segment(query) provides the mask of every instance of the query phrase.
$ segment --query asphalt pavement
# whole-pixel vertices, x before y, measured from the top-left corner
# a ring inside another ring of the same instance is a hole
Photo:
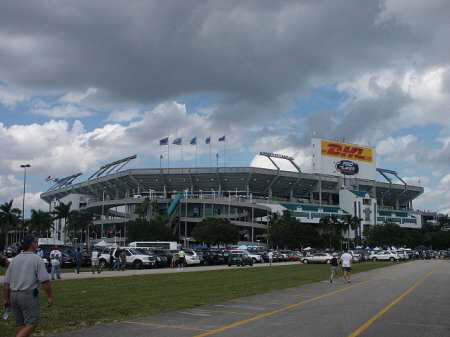
[[[150,337],[204,337],[208,336],[227,337],[243,336],[248,337],[380,337],[450,337],[450,261],[428,260],[399,264],[354,275],[351,285],[339,279],[332,284],[321,282],[239,299],[213,305],[204,306],[117,323],[99,325],[82,330],[57,335],[63,337],[97,337],[104,336],[117,337],[121,336]]]

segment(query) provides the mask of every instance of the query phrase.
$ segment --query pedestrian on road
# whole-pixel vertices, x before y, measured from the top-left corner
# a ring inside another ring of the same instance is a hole
[[[11,309],[15,317],[18,329],[15,337],[28,337],[32,334],[39,322],[40,318],[40,309],[38,296],[39,292],[38,289],[41,285],[47,295],[47,302],[50,307],[53,302],[51,287],[49,279],[49,275],[46,269],[44,261],[40,257],[35,254],[37,247],[37,242],[32,236],[25,236],[22,242],[22,246],[23,252],[16,256],[11,263],[6,273],[3,291],[5,301],[4,306]]]
[[[109,262],[110,269],[111,271],[114,270],[114,260],[113,249],[110,249],[110,253]]]
[[[78,246],[74,254],[75,264],[75,270],[78,275],[80,273],[80,269],[82,260],[82,257],[81,252],[79,247]]]
[[[271,251],[268,252],[269,266],[272,266],[273,258],[273,252]]]
[[[126,267],[126,254],[125,250],[122,249],[119,255],[120,261],[120,269],[123,271],[125,271]]]
[[[185,260],[185,256],[186,254],[182,248],[178,253],[178,269],[184,270]]]
[[[339,262],[337,256],[337,254],[333,254],[333,256],[330,261],[331,272],[330,277],[330,283],[333,283],[334,278],[338,271]]]
[[[57,279],[61,279],[60,272],[61,265],[62,259],[62,253],[58,250],[57,246],[54,246],[54,249],[50,252],[51,270],[51,279],[55,281],[55,275]]]
[[[99,275],[101,271],[101,270],[99,258],[100,255],[98,250],[94,247],[94,248],[91,255],[91,268],[92,274],[95,274],[96,271]]]
[[[344,273],[344,278],[347,283],[351,283],[351,273],[352,267],[351,269],[353,256],[346,250],[342,255],[340,259]]]

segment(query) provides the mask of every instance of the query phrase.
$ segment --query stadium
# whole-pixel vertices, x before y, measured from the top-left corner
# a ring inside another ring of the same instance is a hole
[[[255,242],[266,238],[270,216],[276,213],[281,214],[286,210],[303,223],[318,224],[322,217],[331,216],[342,218],[348,215],[357,216],[361,221],[360,233],[364,233],[364,227],[388,222],[409,228],[421,228],[421,215],[413,209],[413,201],[424,192],[423,187],[409,185],[393,170],[376,167],[375,149],[358,145],[320,139],[312,139],[313,173],[306,173],[288,156],[263,152],[259,154],[267,157],[273,165],[273,169],[250,167],[142,168],[123,169],[137,156],[125,158],[103,166],[82,182],[74,182],[81,177],[81,173],[54,180],[55,184],[40,197],[49,204],[50,211],[61,202],[72,202],[72,209],[88,212],[94,216],[94,224],[102,228],[101,237],[111,228],[117,229],[136,217],[136,206],[147,200],[159,203],[161,212],[166,213],[172,225],[178,226],[179,240],[192,240],[190,233],[197,223],[208,217],[226,218],[239,227],[247,241]],[[57,223],[52,237],[64,240],[64,223]],[[288,160],[295,171],[280,170],[278,160]]]

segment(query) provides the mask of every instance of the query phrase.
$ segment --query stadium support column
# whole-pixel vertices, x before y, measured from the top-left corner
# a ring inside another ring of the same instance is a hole
[[[395,206],[397,210],[400,209],[400,205],[399,200],[397,197],[395,201]]]
[[[251,230],[251,242],[254,242],[254,208],[253,205],[251,211],[252,211],[251,215],[252,213],[251,222],[252,223]]]
[[[319,204],[322,205],[322,179],[320,175],[319,178]]]

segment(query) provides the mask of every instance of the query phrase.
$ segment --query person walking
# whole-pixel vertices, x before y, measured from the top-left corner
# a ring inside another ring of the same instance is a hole
[[[96,270],[99,275],[101,272],[100,263],[99,259],[100,255],[98,250],[94,246],[94,248],[91,255],[91,268],[92,274],[95,274]]]
[[[353,256],[347,251],[345,251],[342,255],[340,259],[344,273],[344,278],[347,283],[351,283],[351,269]]]
[[[123,271],[125,271],[126,267],[126,253],[124,249],[122,249],[119,255],[120,263],[120,269]]]
[[[15,337],[27,337],[31,335],[37,326],[40,320],[40,308],[38,296],[40,285],[46,293],[48,306],[53,305],[53,299],[50,281],[44,262],[39,256],[35,254],[37,247],[37,243],[33,236],[25,236],[22,242],[22,246],[23,252],[18,255],[14,258],[6,272],[3,290],[4,300],[4,307],[11,308],[15,318],[18,329]]]
[[[185,258],[186,254],[182,248],[178,253],[178,269],[184,270],[185,260],[186,262]]]
[[[274,252],[270,251],[268,253],[269,266],[272,266],[273,258],[273,253]]]
[[[58,249],[56,245],[53,250],[50,252],[51,270],[51,279],[55,281],[55,274],[57,279],[61,279],[60,272],[62,258],[62,254]]]
[[[77,248],[74,254],[75,264],[75,270],[78,275],[80,273],[80,269],[82,260],[82,256],[81,254],[80,247],[77,247]]]
[[[330,277],[330,283],[333,283],[334,278],[336,275],[338,271],[339,262],[337,256],[337,254],[333,254],[333,255],[330,261],[330,266],[331,270]]]

